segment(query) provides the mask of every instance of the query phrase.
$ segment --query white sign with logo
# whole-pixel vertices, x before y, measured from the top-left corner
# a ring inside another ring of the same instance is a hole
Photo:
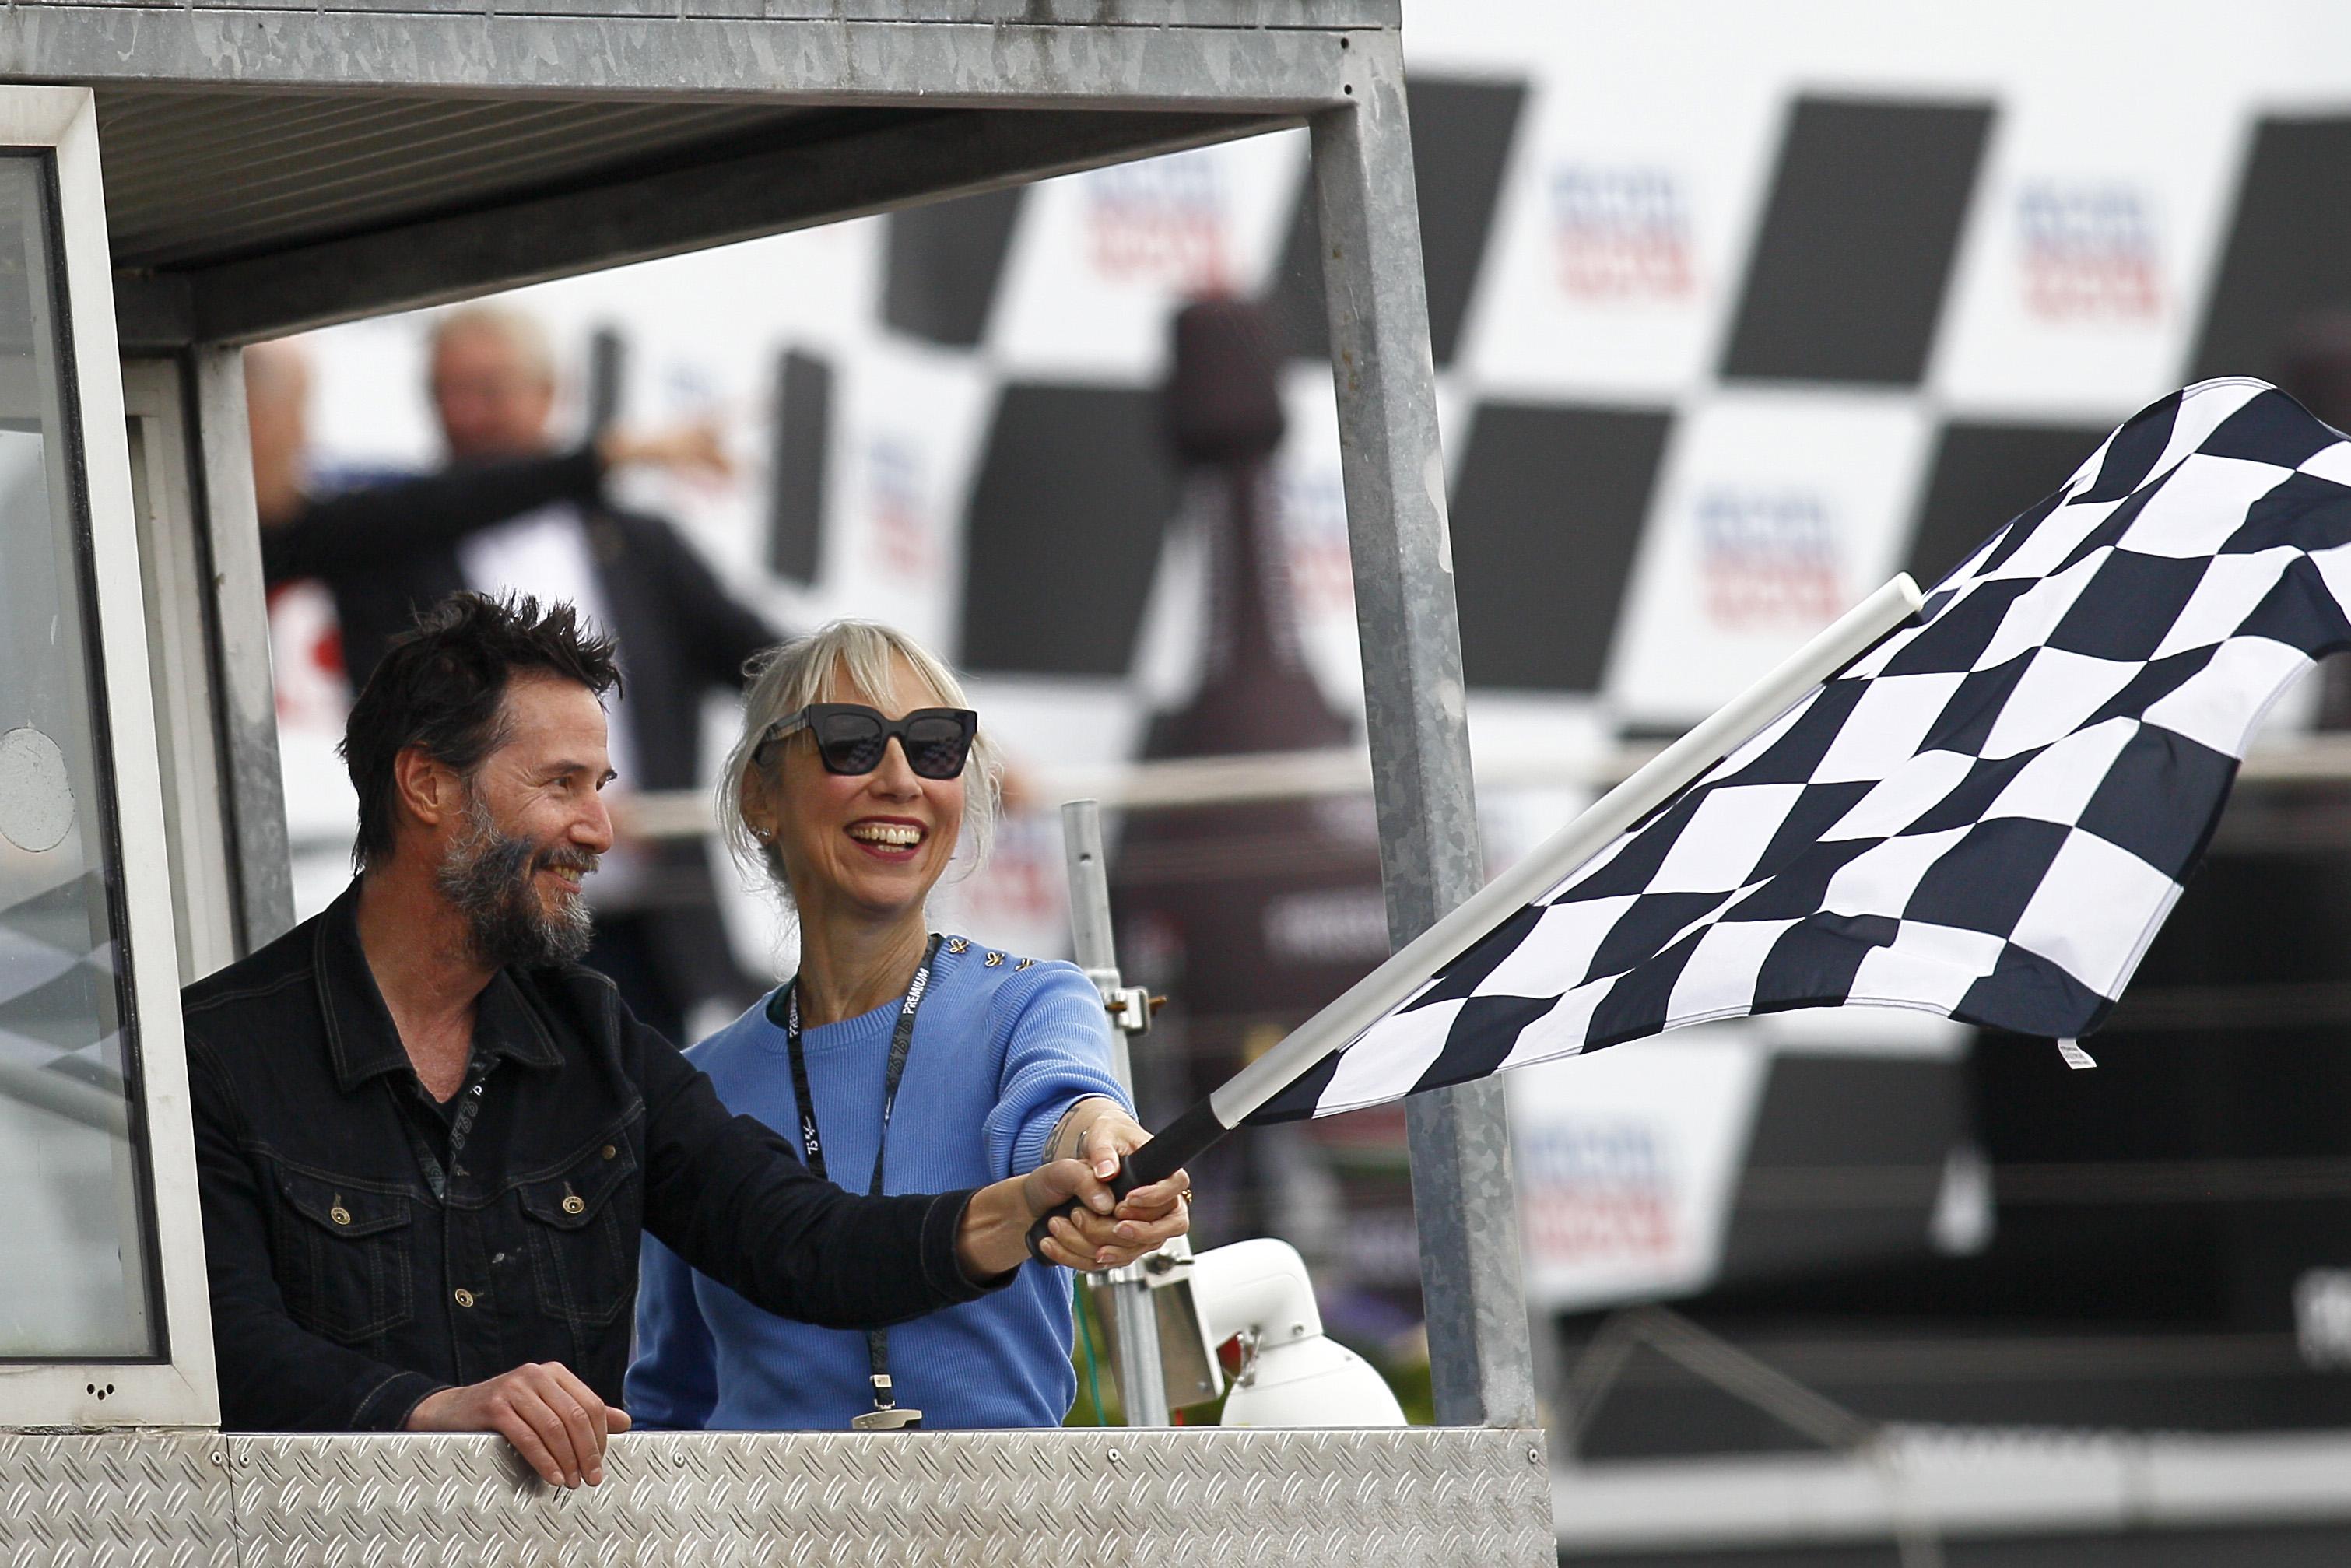
[[[1672,72],[1607,77],[1579,72],[1572,89],[1540,86],[1529,100],[1498,205],[1485,280],[1475,295],[1461,356],[1486,391],[1529,396],[1667,397],[1708,377],[1723,320],[1735,306],[1752,212],[1762,190],[1778,104],[1775,84],[1749,71],[1710,71],[1683,57]]]
[[[935,648],[953,650],[959,618],[964,507],[989,414],[991,386],[967,360],[909,343],[877,343],[847,368],[838,389],[829,469],[839,480],[828,484],[822,614],[880,618]]]
[[[1782,390],[1726,393],[1690,414],[1675,433],[1635,566],[1610,670],[1610,700],[1620,714],[1635,723],[1693,723],[1732,697],[1898,569],[1907,543],[1928,443],[1928,417],[1913,399],[1896,394]]]
[[[1698,1026],[1578,1058],[1519,1070],[1507,1075],[1527,1294],[1532,1304],[1559,1312],[1702,1290],[1717,1269],[1732,1201],[1770,1054],[1750,1024],[1739,1022]]]
[[[2206,85],[2167,92],[2152,81],[2130,104],[2060,89],[2015,100],[1999,120],[1955,269],[1932,382],[1957,413],[2007,418],[2031,413],[2102,425],[2173,388],[2184,373],[2226,225],[2239,153],[2238,106]],[[2158,73],[2180,68],[2176,60],[2149,61]]]
[[[1361,714],[1364,703],[1363,677],[1336,411],[1329,369],[1317,361],[1294,361],[1286,371],[1282,391],[1289,432],[1274,462],[1290,593],[1303,656],[1328,702],[1343,713]],[[1440,404],[1440,416],[1452,412]]]
[[[1016,376],[1099,378],[1125,382],[1155,380],[1165,361],[1168,319],[1176,308],[1195,298],[1255,295],[1265,290],[1306,171],[1302,131],[1255,138],[1040,183],[1029,190],[1006,263],[987,341],[1006,370]]]

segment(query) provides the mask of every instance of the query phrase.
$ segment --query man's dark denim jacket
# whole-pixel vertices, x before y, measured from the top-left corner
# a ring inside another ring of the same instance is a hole
[[[465,1089],[475,1110],[445,1124],[422,1092],[358,941],[357,883],[323,914],[183,994],[223,1418],[231,1429],[399,1429],[421,1399],[441,1387],[479,1382],[528,1362],[561,1361],[617,1406],[629,1354],[642,1226],[705,1272],[772,1312],[833,1327],[883,1326],[986,1293],[960,1271],[955,1244],[968,1194],[857,1197],[808,1174],[786,1142],[753,1119],[728,1115],[705,1076],[624,1009],[610,981],[584,967],[498,973],[477,1003],[473,1060]]]

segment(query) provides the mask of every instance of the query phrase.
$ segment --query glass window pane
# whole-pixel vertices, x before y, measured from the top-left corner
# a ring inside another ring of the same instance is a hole
[[[0,154],[0,1358],[75,1359],[153,1356],[141,1149],[131,1135],[134,1071],[127,972],[116,917],[120,884],[107,773],[107,755],[75,440],[65,417],[62,310],[45,158]]]

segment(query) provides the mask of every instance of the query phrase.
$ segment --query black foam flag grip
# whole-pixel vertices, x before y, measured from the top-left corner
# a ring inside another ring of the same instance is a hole
[[[1203,1099],[1129,1156],[1108,1183],[1114,1197],[1122,1201],[1135,1189],[1165,1180],[1215,1144],[1228,1131],[1216,1116],[1209,1101]],[[1026,1235],[1029,1255],[1044,1262],[1040,1248],[1054,1217],[1073,1215],[1080,1206],[1074,1197],[1038,1218]]]

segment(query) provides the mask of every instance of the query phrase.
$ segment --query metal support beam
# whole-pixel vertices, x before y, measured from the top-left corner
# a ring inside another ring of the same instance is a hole
[[[241,951],[250,953],[295,924],[290,863],[241,354],[236,349],[204,344],[188,351],[184,359],[193,486],[215,583],[214,642],[220,740]]]
[[[1295,109],[1336,96],[1338,29],[1398,27],[1399,0],[409,0],[290,5],[279,0],[190,5],[185,0],[46,0],[0,10],[0,80],[293,89],[385,89],[527,96],[604,95],[641,99],[794,98],[839,103],[924,101],[939,106],[1017,101],[1027,107]]]
[[[1385,899],[1392,944],[1401,946],[1481,885],[1483,870],[1471,776],[1439,432],[1400,45],[1393,35],[1353,40],[1344,91],[1354,106],[1318,115],[1311,123],[1317,193]],[[1445,1425],[1535,1426],[1535,1411],[1502,1086],[1494,1080],[1417,1096],[1407,1103],[1415,1199],[1437,1420]]]
[[[796,132],[788,143],[619,178],[580,188],[203,267],[117,280],[118,296],[141,331],[169,331],[176,322],[203,341],[247,341],[831,222],[952,194],[962,194],[1295,125],[1297,119],[1229,114],[1103,114],[1061,110],[850,113]]]
[[[159,275],[142,270],[117,269],[112,275],[119,348],[125,356],[174,357],[196,341],[193,298],[189,279],[183,275]]]

